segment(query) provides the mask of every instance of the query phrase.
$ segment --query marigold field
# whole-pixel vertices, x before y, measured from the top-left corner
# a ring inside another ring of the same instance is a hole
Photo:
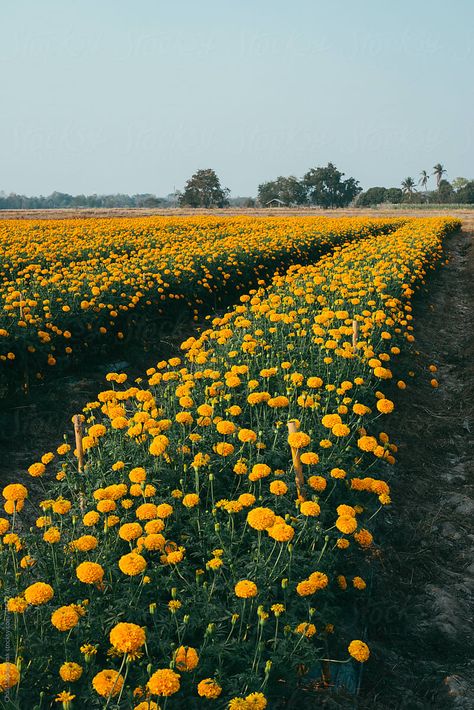
[[[377,535],[378,518],[391,503],[388,479],[398,452],[384,425],[406,386],[413,341],[412,297],[443,259],[443,239],[461,225],[456,219],[202,218],[194,219],[164,218],[2,223],[0,239],[7,252],[2,268],[1,356],[4,378],[23,379],[26,366],[40,378],[46,369],[105,339],[125,337],[132,318],[158,318],[178,300],[194,313],[210,312],[209,325],[182,342],[180,356],[161,361],[133,382],[123,372],[109,372],[106,387],[84,406],[80,421],[49,452],[39,453],[22,479],[3,487],[0,558],[7,656],[0,658],[0,703],[13,710],[28,708],[228,708],[232,710],[283,708],[300,688],[312,686],[315,699],[337,663],[355,670],[371,658],[370,642],[357,624],[354,607],[367,603],[373,565],[384,545]],[[234,306],[214,316],[216,304],[234,294]],[[29,475],[43,492],[41,498],[28,492]]]

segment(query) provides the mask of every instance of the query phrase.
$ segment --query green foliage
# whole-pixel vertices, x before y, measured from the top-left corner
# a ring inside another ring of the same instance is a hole
[[[331,162],[325,167],[312,168],[305,174],[303,181],[306,187],[309,201],[313,204],[318,205],[324,208],[344,207],[348,205],[361,191],[358,181],[353,178],[342,180],[344,173],[340,172]]]
[[[203,169],[197,171],[187,182],[183,193],[179,199],[180,205],[184,206],[209,208],[210,207],[223,207],[228,204],[228,196],[229,192],[228,188],[222,188],[218,177],[214,170],[210,169]]]
[[[258,197],[259,201],[262,205],[266,205],[271,199],[279,199],[287,205],[295,204],[299,205],[304,204],[307,200],[306,188],[304,184],[295,177],[291,176],[287,177],[279,176],[276,180],[263,183],[258,187]]]

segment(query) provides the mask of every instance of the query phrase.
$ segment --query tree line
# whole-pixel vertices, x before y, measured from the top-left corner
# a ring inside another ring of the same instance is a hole
[[[405,178],[399,187],[372,187],[363,192],[358,180],[352,177],[344,179],[344,175],[333,163],[309,169],[302,178],[281,176],[259,185],[257,199],[241,197],[231,198],[229,188],[222,187],[216,172],[210,168],[198,170],[189,178],[182,191],[176,191],[163,198],[149,193],[130,195],[125,194],[105,195],[71,195],[67,193],[55,192],[48,196],[29,197],[13,193],[7,195],[0,191],[0,209],[40,209],[95,208],[173,207],[177,205],[196,208],[224,207],[230,205],[242,207],[294,206],[309,205],[327,208],[345,207],[351,204],[357,207],[375,206],[384,203],[397,204],[401,203],[474,204],[474,180],[458,177],[450,183],[446,178],[447,170],[440,162],[435,165],[432,173],[422,169],[417,183],[412,177]],[[432,176],[437,184],[434,189],[427,189]]]

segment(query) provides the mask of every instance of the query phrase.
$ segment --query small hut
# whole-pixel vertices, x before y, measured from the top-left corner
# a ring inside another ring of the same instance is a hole
[[[274,198],[265,203],[265,207],[286,207],[285,203],[281,200],[277,198]]]

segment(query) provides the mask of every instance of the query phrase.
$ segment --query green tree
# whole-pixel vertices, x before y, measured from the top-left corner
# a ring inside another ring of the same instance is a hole
[[[386,201],[393,204],[398,204],[402,202],[403,194],[401,189],[396,187],[386,189]]]
[[[415,183],[412,177],[407,177],[401,184],[403,194],[408,197],[410,201],[416,191]]]
[[[383,187],[371,187],[366,191],[359,194],[357,201],[357,206],[366,207],[374,206],[385,202],[387,190]]]
[[[223,207],[228,204],[228,196],[229,192],[228,188],[222,188],[218,177],[214,170],[210,169],[200,169],[187,182],[183,192],[179,198],[179,204],[183,206],[198,207]]]
[[[353,178],[349,178],[343,181],[342,178],[345,175],[337,169],[334,164],[328,163],[327,167],[319,167],[309,170],[304,176],[303,181],[307,191],[309,201],[326,209],[330,208],[347,206],[362,190],[358,181]]]
[[[306,189],[305,185],[294,176],[285,177],[279,176],[276,180],[263,183],[258,186],[258,196],[259,202],[263,205],[273,199],[279,199],[287,205],[296,204],[300,205],[305,203],[307,198]]]
[[[442,179],[439,184],[438,189],[438,198],[439,202],[445,204],[453,201],[453,197],[454,193],[452,185],[446,180]]]
[[[427,184],[429,179],[429,175],[426,170],[422,170],[420,174],[420,178],[418,182],[419,186],[420,184],[425,191],[426,192],[427,190]]]
[[[443,175],[447,173],[447,171],[442,164],[438,163],[433,167],[433,174],[436,178],[437,187],[439,190],[440,183],[443,177]]]
[[[464,186],[457,190],[456,195],[456,201],[460,203],[467,204],[474,204],[474,180],[466,181],[468,182]]]
[[[463,177],[457,177],[451,183],[453,188],[456,192],[460,190],[461,190],[469,185],[469,180]]]

